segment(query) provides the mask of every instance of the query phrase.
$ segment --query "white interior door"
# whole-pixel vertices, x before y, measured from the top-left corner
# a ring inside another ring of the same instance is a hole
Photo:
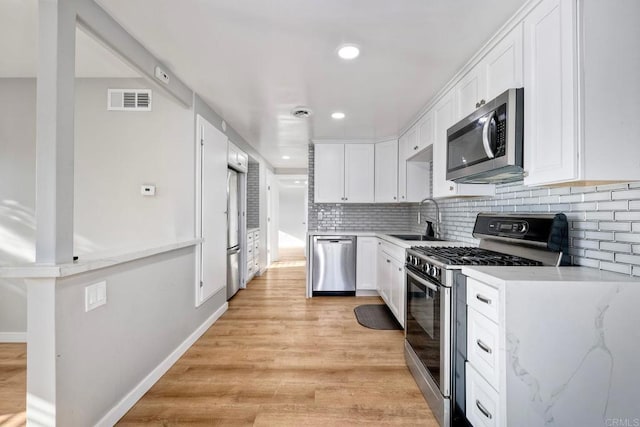
[[[198,210],[200,214],[197,222],[198,234],[203,240],[199,248],[198,267],[198,278],[196,286],[196,307],[201,304],[221,289],[226,288],[227,266],[226,246],[227,242],[227,139],[226,135],[217,129],[203,118],[198,115],[198,141],[199,187],[197,192],[199,203]]]
[[[267,202],[267,227],[266,234],[267,256],[267,265],[269,265],[273,262],[278,260],[279,256],[278,249],[278,197],[278,185],[273,173],[267,170],[266,174]]]

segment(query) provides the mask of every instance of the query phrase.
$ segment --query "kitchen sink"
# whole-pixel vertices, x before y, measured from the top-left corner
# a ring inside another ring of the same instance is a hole
[[[416,234],[390,234],[390,236],[401,240],[412,241],[443,241],[445,240],[434,237]]]

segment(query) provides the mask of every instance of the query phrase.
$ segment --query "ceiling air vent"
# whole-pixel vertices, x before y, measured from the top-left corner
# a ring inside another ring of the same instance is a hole
[[[151,111],[151,89],[108,89],[108,103],[107,108],[110,111]]]
[[[311,110],[307,107],[299,106],[294,108],[291,112],[292,116],[296,117],[297,118],[307,118],[312,114]]]

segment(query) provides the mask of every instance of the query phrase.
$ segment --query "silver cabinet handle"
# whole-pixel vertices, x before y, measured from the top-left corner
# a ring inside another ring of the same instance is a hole
[[[483,406],[479,400],[476,400],[476,405],[477,407],[484,416],[489,419],[492,419],[492,414]]]
[[[397,198],[398,197],[394,196],[393,199],[396,200]]]
[[[477,339],[476,344],[477,342],[478,347],[479,347],[484,351],[489,354],[492,354],[492,349],[480,339]]]
[[[388,263],[390,263],[390,260],[388,259],[385,261]]]
[[[486,304],[490,305],[492,304],[492,300],[480,294],[476,294],[476,298],[480,301]]]
[[[415,147],[414,145],[414,150],[416,150],[420,147],[416,145]]]

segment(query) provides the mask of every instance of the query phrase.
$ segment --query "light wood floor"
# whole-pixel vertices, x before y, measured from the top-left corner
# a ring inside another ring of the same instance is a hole
[[[274,264],[264,275],[253,280],[230,301],[229,309],[185,354],[120,421],[119,426],[156,425],[286,426],[395,425],[438,426],[405,365],[402,351],[403,335],[401,331],[375,331],[360,326],[355,319],[352,308],[360,304],[381,302],[379,298],[328,297],[305,299],[305,264],[301,251],[282,251],[280,262]]]
[[[26,344],[0,344],[0,426],[5,427],[24,426],[26,422],[25,414],[26,402]]]

